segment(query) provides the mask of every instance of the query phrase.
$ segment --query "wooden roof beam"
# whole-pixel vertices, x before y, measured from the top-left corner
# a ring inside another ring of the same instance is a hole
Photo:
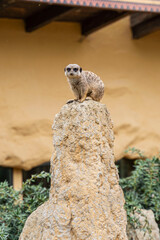
[[[136,14],[132,14],[130,18],[130,22],[133,39],[138,39],[143,37],[158,30],[160,30],[160,16],[159,14],[149,13],[134,13]]]
[[[50,6],[49,6],[45,9],[40,12],[38,12],[29,17],[24,20],[25,22],[25,28],[26,32],[31,32],[43,26],[44,26],[54,20],[56,20],[56,18],[65,13],[72,10],[74,8],[72,7],[64,6],[52,5]]]
[[[1,0],[0,3],[0,10],[5,8],[9,6],[9,5],[14,3],[16,1],[12,0],[14,1],[10,0]]]
[[[84,35],[86,36],[100,29],[101,28],[110,24],[128,15],[128,12],[124,12],[112,11],[104,10],[101,12],[96,16],[90,18],[81,23],[81,29],[82,35]]]

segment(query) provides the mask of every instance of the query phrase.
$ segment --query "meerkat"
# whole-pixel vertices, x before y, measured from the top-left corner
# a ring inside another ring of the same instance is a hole
[[[93,73],[94,72],[87,71],[83,71],[81,67],[79,65],[75,64],[69,64],[69,65],[65,67],[64,71],[70,86],[75,96],[77,101],[82,102],[87,98],[85,97],[90,97],[94,100],[96,101],[100,101],[104,94],[104,84],[100,77]]]

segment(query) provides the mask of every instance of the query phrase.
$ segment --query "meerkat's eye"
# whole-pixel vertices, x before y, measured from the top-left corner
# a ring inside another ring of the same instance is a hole
[[[75,72],[78,72],[78,68],[73,68],[74,73]]]
[[[70,72],[71,70],[71,68],[67,68],[67,72]]]

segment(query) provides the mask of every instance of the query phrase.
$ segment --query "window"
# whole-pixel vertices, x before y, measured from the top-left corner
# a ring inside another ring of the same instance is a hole
[[[23,181],[24,183],[27,179],[31,178],[32,175],[41,173],[42,171],[49,172],[50,172],[50,162],[46,162],[48,163],[45,163],[36,167],[35,167],[28,171],[24,171],[23,169]],[[50,183],[48,183],[46,179],[37,179],[35,183],[33,184],[37,184],[36,185],[40,183],[41,182],[43,182],[43,186],[48,188],[50,187]]]
[[[13,185],[13,169],[12,168],[4,167],[0,167],[0,182],[4,182],[6,180],[9,184],[10,186]]]
[[[119,160],[115,163],[118,167],[119,173],[120,178],[124,178],[130,176],[132,171],[134,170],[134,160],[125,158],[123,158]]]

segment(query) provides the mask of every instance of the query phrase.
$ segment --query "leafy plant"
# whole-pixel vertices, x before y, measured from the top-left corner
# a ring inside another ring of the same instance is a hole
[[[25,222],[28,216],[39,206],[47,200],[48,200],[49,194],[49,190],[42,186],[42,184],[36,185],[31,185],[31,183],[35,183],[36,179],[40,179],[47,178],[49,182],[50,174],[45,172],[41,172],[40,174],[36,175],[32,175],[31,179],[27,180],[23,185],[21,191],[18,191],[14,190],[12,186],[9,186],[7,182],[0,183],[0,236],[0,240],[15,240],[19,239],[19,236],[21,232]],[[22,198],[22,194],[23,196],[23,201]]]
[[[141,213],[141,209],[151,209],[154,213],[156,221],[160,224],[160,181],[160,160],[157,156],[150,159],[145,157],[139,150],[133,148],[128,150],[129,152],[134,153],[138,153],[140,159],[135,161],[135,169],[132,173],[132,175],[126,178],[120,180],[120,184],[124,192],[125,200],[125,207],[127,214],[128,222],[136,228],[141,228],[145,231],[151,232],[147,221],[146,220],[145,226],[141,226],[139,220],[134,216],[134,212]],[[43,184],[34,185],[31,183],[35,183],[37,179],[47,179],[49,182],[50,174],[42,171],[39,175],[34,175],[24,183],[20,191],[15,191],[12,186],[9,186],[7,182],[0,183],[0,240],[18,240],[23,227],[26,220],[29,215],[39,206],[48,200],[49,194],[49,190],[41,185]]]
[[[125,199],[126,203],[125,202],[125,207],[127,214],[128,222],[133,226],[136,228],[139,227],[139,220],[132,216],[136,211],[140,212],[140,209],[147,209],[147,210],[151,209],[153,212],[156,220],[160,227],[160,207],[159,209],[160,203],[160,160],[158,157],[146,158],[145,160],[145,156],[138,150],[134,148],[127,150],[133,153],[138,153],[140,158],[140,159],[136,160],[135,163],[135,169],[130,176],[126,178],[120,179],[120,184],[124,192]]]

